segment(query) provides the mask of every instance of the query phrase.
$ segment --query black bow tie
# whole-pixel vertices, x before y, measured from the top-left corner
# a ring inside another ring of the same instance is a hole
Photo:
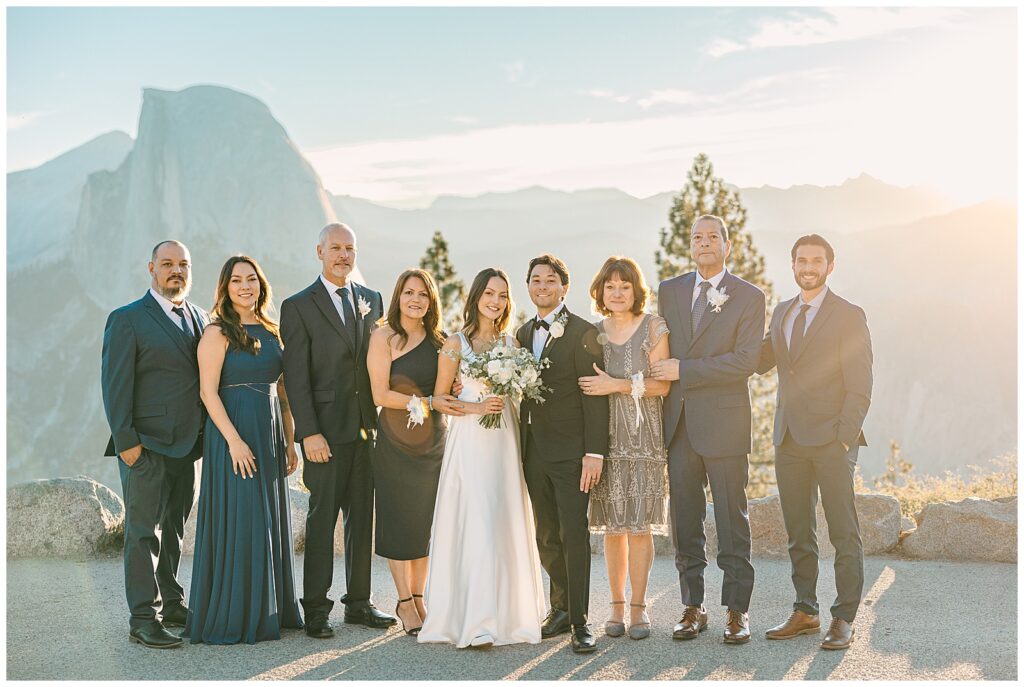
[[[550,324],[546,320],[542,319],[536,319],[533,324],[533,332],[535,333],[537,330],[542,328],[546,330],[550,330]]]

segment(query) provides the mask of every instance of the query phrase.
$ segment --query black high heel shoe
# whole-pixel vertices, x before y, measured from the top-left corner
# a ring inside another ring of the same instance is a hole
[[[396,605],[395,614],[396,616],[402,624],[403,629],[407,635],[413,636],[417,636],[422,628],[422,625],[414,628],[407,628],[399,613],[399,608],[402,603],[411,602],[413,598],[411,595],[410,597],[403,599],[399,599]]]

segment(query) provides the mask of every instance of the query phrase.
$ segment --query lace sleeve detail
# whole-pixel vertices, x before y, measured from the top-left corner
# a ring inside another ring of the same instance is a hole
[[[653,350],[662,337],[669,333],[669,329],[665,318],[657,315],[651,315],[648,324],[647,351]]]

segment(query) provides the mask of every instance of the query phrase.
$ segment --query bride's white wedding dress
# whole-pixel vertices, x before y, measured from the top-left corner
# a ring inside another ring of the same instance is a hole
[[[495,645],[541,642],[540,627],[545,608],[533,517],[520,459],[518,410],[506,401],[501,429],[486,429],[479,424],[479,414],[450,418],[431,531],[429,563],[424,602],[428,613],[418,637],[418,642],[450,642],[463,649],[476,638],[488,635]],[[463,367],[461,400],[477,402],[487,393],[484,383],[467,375]],[[463,360],[475,355],[466,338],[460,333]]]

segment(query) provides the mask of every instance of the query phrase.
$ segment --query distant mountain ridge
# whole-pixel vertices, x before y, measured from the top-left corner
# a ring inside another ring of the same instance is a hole
[[[395,277],[403,268],[417,264],[436,229],[445,233],[458,274],[468,282],[479,269],[493,265],[507,269],[518,309],[529,311],[524,272],[529,259],[546,250],[564,257],[573,273],[568,307],[593,320],[587,291],[591,277],[610,254],[632,255],[652,282],[659,229],[666,225],[672,192],[640,199],[613,188],[568,192],[537,187],[469,198],[446,196],[421,209],[394,209],[350,196],[327,194],[318,176],[264,104],[254,98],[220,87],[204,86],[177,91],[145,90],[137,141],[115,131],[35,169],[8,174],[8,480],[88,473],[111,485],[119,484],[114,461],[101,456],[107,433],[98,386],[100,337],[108,310],[141,296],[150,281],[144,267],[153,242],[173,235],[190,245],[194,263],[193,301],[208,308],[217,271],[228,254],[246,252],[260,260],[272,282],[277,302],[309,284],[319,271],[314,248],[318,229],[336,217],[353,225],[359,236],[359,264],[367,282],[389,299]],[[838,255],[831,286],[866,309],[875,345],[875,396],[866,428],[870,445],[859,461],[867,476],[880,472],[891,438],[902,442],[904,454],[922,470],[934,471],[984,460],[1016,445],[1016,207],[992,202],[955,210],[926,190],[895,188],[864,175],[837,186],[739,189],[749,213],[748,226],[781,299],[794,294],[788,250],[798,235],[815,230],[832,239]],[[993,256],[981,299],[964,287],[959,237],[965,226],[985,226],[986,254]]]
[[[52,259],[52,249],[70,237],[77,215],[82,191],[89,175],[98,171],[116,169],[124,160],[132,147],[132,138],[124,132],[114,131],[99,136],[35,168],[14,172],[7,175],[7,263],[9,269],[17,269],[31,265],[40,266]]]
[[[144,89],[137,137],[119,165],[100,167],[87,176],[72,222],[61,226],[62,240],[48,245],[46,270],[17,264],[18,255],[9,255],[8,366],[8,479],[87,473],[107,484],[119,484],[115,459],[102,456],[108,433],[99,390],[100,350],[104,322],[110,310],[143,296],[150,282],[146,263],[157,241],[174,237],[189,245],[193,264],[192,300],[209,309],[218,272],[227,256],[241,252],[253,255],[273,278],[279,299],[310,283],[318,270],[314,247],[320,227],[336,218],[320,179],[264,104],[255,98],[220,87],[196,86],[176,92]],[[13,207],[34,207],[51,194],[50,188],[34,189],[32,196],[8,176],[8,189],[14,189]],[[14,226],[12,241],[49,231],[49,227],[31,223]],[[27,173],[39,179],[53,166],[80,168],[60,159]],[[73,159],[87,159],[80,149]]]

